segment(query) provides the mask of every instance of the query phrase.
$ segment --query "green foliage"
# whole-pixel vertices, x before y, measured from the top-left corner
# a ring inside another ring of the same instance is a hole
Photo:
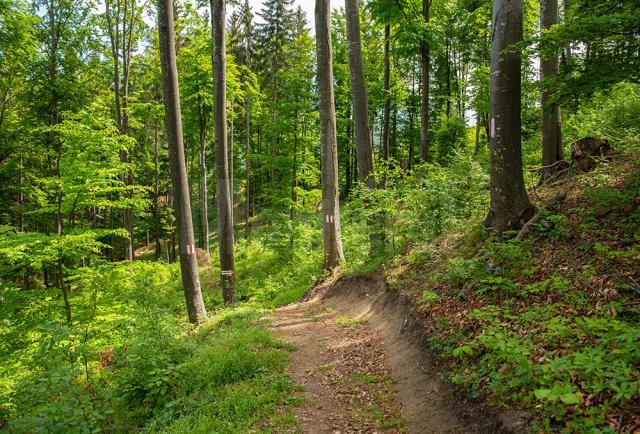
[[[72,294],[77,320],[73,328],[65,325],[60,311],[55,308],[58,291],[20,291],[16,288],[2,288],[2,316],[7,319],[1,327],[0,368],[0,394],[3,404],[0,408],[0,428],[12,431],[31,431],[39,429],[56,432],[127,431],[134,427],[154,431],[178,432],[194,423],[201,432],[237,432],[249,429],[259,422],[274,418],[274,409],[292,404],[291,387],[284,373],[287,361],[286,349],[256,322],[261,315],[257,309],[247,307],[218,311],[195,334],[184,318],[182,293],[175,282],[179,281],[177,267],[147,262],[104,265],[81,271],[73,281]]]
[[[563,129],[569,142],[585,137],[601,137],[610,141],[614,148],[629,151],[640,152],[640,126],[637,121],[640,114],[640,85],[628,83],[620,83],[608,92],[597,92],[590,101],[583,103],[575,114],[567,121]]]

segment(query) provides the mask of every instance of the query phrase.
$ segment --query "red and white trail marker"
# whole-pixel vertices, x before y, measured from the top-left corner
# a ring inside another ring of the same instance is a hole
[[[195,248],[194,244],[187,244],[186,247],[186,253],[187,255],[194,254],[195,252]]]

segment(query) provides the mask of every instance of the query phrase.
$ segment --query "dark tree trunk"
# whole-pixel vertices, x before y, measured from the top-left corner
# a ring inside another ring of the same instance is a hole
[[[231,206],[231,217],[232,227],[233,229],[234,215],[234,132],[235,134],[234,125],[234,95],[230,99],[228,139],[228,144],[227,148],[228,152],[228,163],[229,179],[229,183]]]
[[[158,0],[158,24],[160,55],[162,72],[165,113],[166,133],[169,149],[169,159],[171,175],[175,191],[177,228],[179,232],[179,249],[182,280],[189,319],[193,323],[200,323],[206,316],[206,312],[202,297],[194,244],[194,236],[183,140],[178,78],[175,53],[173,10],[173,0]]]
[[[521,56],[518,52],[510,51],[512,44],[521,42],[523,34],[523,0],[493,0],[493,33],[491,55],[490,96],[491,126],[491,162],[490,183],[491,209],[487,223],[499,232],[520,227],[527,219],[532,208],[524,184],[521,144]]]
[[[375,190],[376,184],[373,163],[373,155],[372,144],[373,128],[370,135],[368,120],[368,101],[365,83],[361,46],[359,0],[346,0],[345,2],[350,80],[355,133],[356,152],[359,178],[369,190]],[[371,216],[368,220],[370,234],[371,252],[375,253],[381,248],[379,240],[383,238],[383,231],[380,224],[381,216]],[[369,201],[365,197],[365,206],[369,207]],[[388,143],[387,141],[386,150],[388,159]]]
[[[111,0],[105,0],[105,12],[113,62],[113,86],[115,101],[116,123],[121,134],[128,135],[128,97],[132,47],[134,34],[133,30],[136,24],[137,17],[135,0],[121,2],[120,0],[116,1],[116,11],[112,10]],[[128,239],[124,239],[124,259],[132,262],[134,254],[134,236],[133,211],[130,207],[123,210],[123,225],[128,233]],[[131,176],[127,173],[122,176],[126,188],[132,184]],[[121,162],[126,163],[128,159],[128,154],[126,150],[121,150],[120,155]],[[131,191],[126,191],[125,196],[131,200],[132,196]],[[122,58],[122,69],[120,65],[120,58]]]
[[[423,38],[420,44],[421,62],[421,115],[420,138],[420,161],[424,163],[428,161],[429,155],[429,101],[430,97],[429,93],[430,89],[430,55],[428,42]],[[429,23],[430,10],[431,0],[422,0],[422,16],[425,23]]]
[[[479,152],[480,137],[481,123],[480,111],[479,108],[476,112],[475,138],[474,155],[475,156],[477,156]]]
[[[352,126],[351,113],[351,107],[349,104],[346,117],[348,120],[346,127],[346,148],[347,160],[345,166],[345,201],[349,196],[352,188],[353,180],[352,167],[354,158],[353,155],[354,154],[353,143],[351,139],[352,135],[352,131],[351,124]]]
[[[376,185],[373,164],[373,156],[368,117],[368,100],[364,76],[364,71],[361,48],[359,5],[359,0],[345,0],[347,27],[348,53],[353,113],[355,132],[355,142],[359,176],[361,181],[370,189],[375,189]]]
[[[333,80],[330,16],[330,0],[316,0],[315,11],[317,59],[317,75],[319,100],[321,158],[323,237],[324,251],[324,270],[331,270],[340,266],[344,260],[341,237],[339,198],[336,123]]]
[[[154,201],[154,228],[155,238],[155,256],[156,260],[160,260],[161,253],[160,230],[161,230],[159,208],[159,177],[160,173],[159,168],[159,147],[158,128],[157,121],[155,121],[154,128]]]
[[[569,13],[571,6],[571,0],[563,0],[563,22],[566,23],[569,21]],[[571,43],[564,49],[564,54],[565,66],[569,66],[572,61],[572,52]]]
[[[541,95],[541,125],[542,147],[542,166],[541,180],[543,181],[555,176],[563,167],[559,163],[563,161],[562,130],[562,122],[560,109],[559,105],[549,103],[549,91],[544,90]],[[550,28],[558,22],[558,0],[540,0],[540,27],[543,31]],[[540,75],[542,82],[546,79],[551,79],[559,73],[559,63],[557,54],[553,54],[550,58],[540,58]]]
[[[245,147],[246,151],[245,160],[245,176],[246,180],[245,193],[245,212],[244,235],[245,239],[249,239],[251,210],[251,166],[250,162],[251,146],[251,134],[250,136],[251,126],[250,109],[251,105],[250,100],[251,95],[247,84],[247,93],[245,101]]]
[[[199,191],[200,211],[201,242],[201,246],[208,254],[210,253],[209,232],[208,201],[207,171],[206,158],[207,126],[205,113],[201,112],[199,122],[199,151],[200,185]],[[205,110],[201,108],[200,110]]]
[[[291,230],[290,237],[290,247],[293,248],[294,244],[294,230],[295,208],[297,200],[296,187],[297,189],[297,159],[298,137],[297,124],[298,115],[296,112],[295,117],[294,137],[293,158],[293,162],[291,184],[291,192],[290,217]]]
[[[391,97],[390,82],[390,25],[388,22],[385,26],[384,33],[385,40],[384,45],[384,96],[383,119],[382,146],[383,174],[382,176],[381,187],[386,188],[387,169],[389,157],[389,141],[390,119],[390,101]]]
[[[225,35],[225,18],[226,0],[211,0],[213,48],[214,113],[215,148],[216,162],[216,196],[218,207],[218,229],[219,249],[221,273],[220,277],[223,299],[225,304],[237,304],[234,256],[234,242],[232,205],[232,196],[230,178],[229,156],[227,146],[226,95],[226,58]]]

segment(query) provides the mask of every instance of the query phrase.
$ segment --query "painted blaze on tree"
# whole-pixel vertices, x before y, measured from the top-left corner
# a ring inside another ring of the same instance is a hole
[[[173,187],[176,195],[176,216],[180,245],[179,250],[181,274],[189,320],[194,323],[201,322],[206,316],[206,311],[202,297],[196,256],[193,252],[194,238],[190,199],[184,150],[178,78],[175,53],[174,27],[173,14],[173,0],[158,0],[158,28],[165,112],[165,124],[167,140],[169,147],[169,163]]]
[[[490,132],[491,138],[490,151],[491,161],[490,184],[491,207],[486,223],[499,232],[517,228],[530,218],[534,210],[529,200],[524,183],[521,142],[521,54],[513,49],[513,44],[522,41],[523,33],[523,0],[494,0],[493,4],[490,88]]]
[[[319,96],[321,159],[323,232],[324,254],[324,270],[330,270],[339,266],[344,260],[341,238],[339,204],[338,168],[335,105],[334,99],[330,16],[330,0],[316,0],[315,12],[316,32],[318,90]]]

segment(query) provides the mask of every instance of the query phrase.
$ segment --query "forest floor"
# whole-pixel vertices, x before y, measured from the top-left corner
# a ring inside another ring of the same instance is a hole
[[[429,433],[486,432],[502,432],[505,425],[511,425],[509,431],[519,423],[515,415],[489,415],[486,409],[481,409],[474,403],[464,403],[454,396],[449,385],[441,381],[431,355],[423,348],[423,333],[415,319],[408,303],[386,292],[378,279],[350,278],[328,283],[315,288],[310,300],[277,309],[268,319],[272,332],[297,348],[292,354],[289,372],[294,383],[302,387],[303,404],[295,409],[298,430],[306,433],[401,432]]]

